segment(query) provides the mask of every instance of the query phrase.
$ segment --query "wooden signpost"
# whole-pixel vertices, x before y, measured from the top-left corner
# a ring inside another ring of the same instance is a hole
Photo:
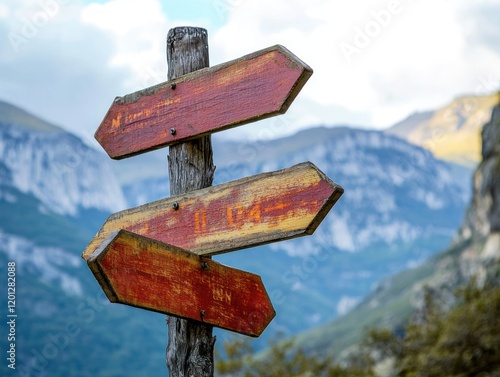
[[[115,99],[103,121],[95,134],[96,138],[111,158],[119,159],[184,141],[261,119],[284,113],[312,74],[313,70],[282,46],[277,45],[211,68],[202,69],[173,80]]]
[[[87,259],[112,231],[123,229],[206,256],[219,254],[276,241],[312,234],[344,190],[333,182],[311,163],[302,163],[287,169],[270,173],[265,173],[220,185],[165,199],[113,214],[109,218],[85,250],[83,256]]]
[[[194,375],[213,377],[213,349],[212,326],[258,337],[276,314],[260,278],[256,275],[225,266],[211,260],[209,256],[300,236],[312,234],[343,193],[343,189],[332,181],[311,163],[302,163],[287,169],[246,178],[212,187],[213,170],[210,134],[285,112],[313,72],[310,68],[281,45],[272,47],[208,69],[208,46],[206,29],[182,27],[170,30],[167,42],[167,55],[169,59],[169,81],[135,93],[116,98],[96,133],[96,137],[111,158],[120,159],[170,145],[169,168],[172,197],[120,212],[111,215],[84,251],[82,255],[110,301],[168,314],[169,334],[167,362],[171,377]]]
[[[250,336],[258,337],[276,314],[259,276],[254,274],[231,268],[179,248],[122,230],[118,230],[111,233],[95,252],[86,261],[110,301],[199,321]]]

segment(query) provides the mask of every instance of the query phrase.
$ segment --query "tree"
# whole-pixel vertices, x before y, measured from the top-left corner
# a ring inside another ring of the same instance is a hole
[[[424,310],[420,321],[408,324],[403,331],[396,334],[392,329],[370,329],[355,352],[340,363],[335,361],[330,357],[321,357],[307,354],[293,346],[293,341],[272,342],[266,357],[256,358],[253,354],[253,349],[247,340],[236,340],[224,344],[226,357],[217,361],[216,368],[219,376],[244,377],[275,377],[279,376],[302,377],[316,376],[321,377],[367,377],[376,376],[375,371],[377,362],[389,359],[394,361],[392,375],[403,377],[481,377],[489,376],[500,377],[500,278],[499,265],[494,274],[490,274],[489,280],[480,288],[474,279],[456,293],[458,304],[448,312],[444,312],[436,302],[432,290],[426,290]]]
[[[405,377],[462,376],[500,375],[500,287],[485,286],[482,290],[478,288],[473,280],[465,289],[460,292],[462,303],[445,315],[440,316],[425,324],[418,326],[409,326],[404,343],[404,349],[401,360],[403,366],[400,375]]]
[[[331,357],[326,357],[307,355],[300,349],[296,349],[292,340],[280,341],[271,341],[267,357],[255,357],[252,347],[247,340],[237,339],[224,343],[224,349],[225,357],[218,359],[215,366],[218,376],[245,377],[345,377],[376,377],[372,369],[373,363],[358,363],[359,359],[352,359],[352,365],[342,365],[335,363]]]
[[[495,284],[487,283],[482,289],[477,286],[476,282],[473,278],[465,287],[457,292],[457,296],[459,304],[449,312],[445,313],[437,306],[431,294],[426,294],[426,300],[424,320],[420,323],[412,323],[406,326],[404,337],[398,337],[387,329],[376,329],[369,332],[363,344],[382,358],[394,358],[398,376],[403,377],[441,377],[490,376],[500,376],[500,288]]]

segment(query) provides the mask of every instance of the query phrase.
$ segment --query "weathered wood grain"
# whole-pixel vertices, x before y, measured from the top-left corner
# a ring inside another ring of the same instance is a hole
[[[90,268],[110,301],[179,317],[203,322],[218,327],[254,337],[258,337],[275,316],[275,311],[259,276],[254,274],[225,266],[209,259],[170,245],[166,244],[120,229],[111,233],[87,261]]]
[[[96,138],[111,158],[120,159],[223,130],[261,119],[284,113],[312,74],[311,68],[282,46],[277,45],[217,66],[198,70],[175,79],[125,96],[116,98],[95,134]]]
[[[209,377],[214,377],[214,347],[216,339],[213,335],[213,326],[199,322],[180,318],[173,316],[168,316],[166,321],[168,325],[168,342],[166,350],[166,360],[170,377],[184,377],[188,376]],[[168,165],[170,184],[170,196],[178,195],[208,187],[212,185],[215,168],[213,161],[211,138],[210,134],[189,141],[171,145],[169,149]],[[181,76],[209,66],[209,53],[208,34],[205,29],[194,27],[176,27],[169,31],[167,37],[167,48],[168,80],[174,80]]]
[[[323,219],[342,194],[344,189],[332,181],[309,161],[280,171],[265,173],[150,203],[111,215],[83,253],[83,258],[87,259],[113,230],[123,229],[188,250],[200,255],[213,255],[300,236],[312,234]]]

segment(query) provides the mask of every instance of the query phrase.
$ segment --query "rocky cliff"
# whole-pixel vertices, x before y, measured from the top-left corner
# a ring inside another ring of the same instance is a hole
[[[474,274],[485,275],[488,266],[492,260],[500,259],[500,105],[496,105],[492,113],[491,120],[484,127],[482,133],[482,161],[474,173],[473,182],[473,199],[467,211],[464,223],[461,228],[455,242],[457,244],[469,241],[471,245],[464,250],[461,257],[461,265],[463,273],[467,276]]]
[[[413,310],[413,320],[420,323],[426,310],[425,303],[425,295],[430,293],[443,310],[451,309],[456,303],[456,290],[472,278],[476,279],[480,286],[485,282],[488,275],[492,273],[496,261],[500,260],[500,104],[492,109],[491,118],[484,126],[482,130],[482,160],[474,172],[472,181],[473,195],[465,215],[464,220],[454,240],[449,248],[431,260],[434,265],[431,273],[419,282],[414,283],[412,290],[411,303]]]
[[[104,211],[114,211],[125,208],[126,204],[120,187],[105,156],[84,144],[81,139],[12,105],[0,101],[0,197],[5,194],[1,186],[7,187],[12,186],[25,194],[31,194],[43,204],[39,210],[65,215],[76,216],[81,209],[96,209]]]
[[[299,335],[296,339],[296,344],[307,352],[323,354],[347,355],[357,341],[361,341],[365,329],[373,327],[387,327],[399,334],[410,320],[420,323],[425,320],[426,298],[430,294],[439,307],[445,311],[455,306],[457,302],[457,288],[462,287],[473,277],[481,287],[488,276],[494,276],[500,257],[500,104],[492,110],[490,119],[484,126],[482,132],[482,159],[473,176],[473,197],[467,210],[463,222],[452,244],[446,249],[419,266],[402,272],[382,281],[377,287],[348,314],[329,323]]]

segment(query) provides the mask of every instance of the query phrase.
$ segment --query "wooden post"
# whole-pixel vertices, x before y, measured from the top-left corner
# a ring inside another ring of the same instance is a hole
[[[207,377],[213,377],[214,369],[213,354],[215,339],[212,335],[212,327],[199,322],[181,319],[174,317],[167,317],[168,331],[168,344],[166,352],[166,361],[171,377],[188,377],[192,376]],[[210,136],[204,136],[195,140],[171,146],[168,155],[170,186],[170,196],[178,195],[211,186],[215,169]],[[207,31],[203,28],[187,27],[177,27],[169,31],[167,38],[168,81],[186,74],[209,66],[208,41]],[[173,128],[170,132],[176,132]]]

